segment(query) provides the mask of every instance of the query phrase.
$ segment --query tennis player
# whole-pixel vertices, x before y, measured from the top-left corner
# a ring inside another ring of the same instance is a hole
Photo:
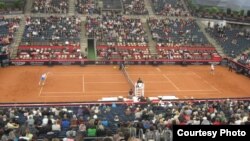
[[[47,73],[44,73],[44,75],[43,73],[39,82],[39,84],[40,86],[45,84],[45,81],[47,77]]]
[[[213,76],[215,72],[215,68],[214,64],[211,64],[211,66],[210,71],[212,75],[213,73]]]

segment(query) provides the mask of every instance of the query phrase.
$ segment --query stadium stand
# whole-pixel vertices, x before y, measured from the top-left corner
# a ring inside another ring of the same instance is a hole
[[[248,54],[242,54],[238,60],[236,61],[239,63],[246,66],[246,67],[250,67],[250,53]]]
[[[249,44],[250,42],[250,32],[249,32],[246,30],[241,30],[237,28],[233,28],[229,26],[225,26],[221,27],[221,26],[217,24],[212,28],[207,28],[206,30],[217,42],[221,44],[222,48],[224,49],[224,53],[228,55],[228,56],[235,57],[239,55],[246,50],[250,48]]]
[[[34,60],[40,60],[57,59],[80,59],[82,58],[81,53],[79,47],[75,46],[64,46],[60,47],[56,46],[55,47],[51,46],[30,46],[26,47],[24,46],[20,46],[18,52],[18,58],[16,59]]]
[[[123,1],[124,13],[125,14],[129,15],[133,14],[138,15],[143,15],[148,14],[148,11],[145,6],[144,0],[123,0],[122,3]]]
[[[1,0],[0,3],[0,14],[14,15],[15,14],[23,14],[24,8],[26,4],[26,0]]]
[[[158,51],[158,58],[161,59],[178,60],[183,60],[181,59],[190,60],[218,60],[220,57],[218,53],[217,52],[214,47],[194,46],[189,46],[191,47],[185,46],[175,46],[171,47],[157,47]]]
[[[102,46],[98,46],[97,49],[97,54],[100,58],[98,59],[113,60],[111,59],[126,60],[144,60],[151,59],[151,55],[149,49],[146,47],[114,47]]]
[[[68,7],[69,5],[68,0],[34,0],[32,7],[32,12],[35,13],[59,13],[63,14],[68,13],[69,8]]]
[[[17,56],[18,59],[56,59],[77,59],[83,57],[80,52],[80,19],[74,16],[70,17],[59,17],[51,16],[47,18],[41,17],[26,17],[26,23],[25,30],[23,34],[22,42],[19,48]]]
[[[46,18],[42,17],[27,17],[26,19],[26,23],[25,30],[23,34],[22,43],[28,45],[68,45],[79,44],[80,36],[79,38],[80,26],[80,20],[79,18],[74,16],[70,17],[63,17],[51,16]]]
[[[160,15],[173,16],[189,16],[189,12],[185,10],[185,9],[182,2],[180,1],[182,0],[152,0],[152,6],[154,10],[156,15]]]
[[[112,11],[117,13],[121,13],[123,9],[122,4],[122,0],[103,0],[103,6],[102,11],[110,11],[108,12]]]
[[[96,5],[97,5],[95,0],[77,0],[76,5],[76,9],[78,13],[83,14],[88,14],[92,15],[90,14],[98,13],[97,10],[98,12]]]
[[[97,54],[100,59],[122,59],[120,58],[127,59],[141,59],[150,58],[149,50],[147,48],[148,38],[140,20],[140,19],[127,18],[120,15],[102,15],[101,17],[93,18],[87,16],[86,33],[89,38],[96,38],[98,42],[97,50],[98,48]]]
[[[148,41],[146,33],[144,29],[143,28],[142,23],[140,19],[127,18],[120,15],[104,15],[100,16],[96,17],[98,18],[87,17],[86,29],[86,33],[89,38],[96,38],[102,44],[110,46],[118,45],[119,46],[146,46],[146,45]]]
[[[158,139],[167,140],[171,138],[171,134],[162,134],[167,131],[171,133],[172,125],[250,125],[249,108],[250,110],[249,100],[235,99],[204,100],[172,101],[151,101],[145,102],[145,99],[138,103],[134,103],[122,104],[118,102],[96,104],[94,103],[76,105],[70,104],[67,106],[29,106],[16,108],[14,107],[9,108],[1,106],[0,111],[1,127],[1,140],[12,139],[18,139],[25,138],[29,140],[33,140],[54,139],[52,138],[63,139],[68,138],[73,139],[80,138],[82,140],[104,138],[108,137],[114,140],[118,138],[126,140],[132,137],[141,139]],[[151,136],[153,132],[155,136]]]
[[[22,20],[18,17],[14,18],[9,18],[1,17],[0,20],[0,53],[7,54],[9,53],[9,48],[10,50],[9,46],[12,42],[13,44],[14,38],[14,34],[18,29],[20,20]]]
[[[206,38],[200,29],[195,21],[195,19],[171,19],[167,18],[163,19],[150,18],[148,21],[149,27],[150,27],[153,38],[157,43],[162,44],[166,44],[164,43],[170,44],[189,45],[195,44],[193,45],[202,44],[208,44],[208,42]]]

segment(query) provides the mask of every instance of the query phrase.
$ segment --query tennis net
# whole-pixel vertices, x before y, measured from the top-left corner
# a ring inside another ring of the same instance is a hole
[[[134,88],[134,83],[131,79],[127,72],[125,67],[123,65],[122,70],[122,71],[124,75],[131,87],[132,88]]]

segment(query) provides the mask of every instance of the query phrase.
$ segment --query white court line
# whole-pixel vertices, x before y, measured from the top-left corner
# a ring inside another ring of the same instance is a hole
[[[129,92],[127,91],[92,91],[88,92],[84,92],[86,93],[116,93]],[[53,95],[53,93],[57,94],[58,93],[58,94],[63,93],[61,94],[65,93],[67,94],[70,93],[74,94],[74,93],[78,94],[76,93],[83,93],[83,92],[41,92],[44,94],[48,94],[52,93]]]
[[[53,93],[57,94],[56,93],[63,94],[66,93],[64,94],[73,93],[71,94],[76,93],[84,93],[82,92],[42,92],[42,94],[48,94]]]
[[[216,87],[212,85],[207,81],[197,74],[198,73],[193,72],[196,76],[202,80],[211,87],[215,90],[220,93],[223,93],[221,91],[216,88]]]
[[[114,75],[118,75],[119,74],[120,76],[120,73],[114,73],[106,72],[108,73],[103,72],[99,73],[101,72],[98,73],[92,72],[49,72],[52,74],[101,74],[99,75],[108,74],[112,75],[110,74]]]
[[[156,91],[152,90],[154,91],[150,90],[148,91],[144,91],[147,92],[202,92],[200,93],[205,92],[203,93],[210,92],[218,92],[215,90],[168,90]]]
[[[56,95],[43,95],[39,97],[56,97],[60,98],[65,97],[85,97],[82,95],[62,95],[64,96],[60,95],[62,96]]]
[[[181,91],[180,90],[175,84],[176,83],[174,83],[164,74],[163,73],[163,77],[167,79],[177,90],[177,91]]]
[[[41,95],[43,89],[43,85],[41,88],[38,96],[42,96]]]
[[[127,84],[127,82],[85,82],[85,84],[95,84],[98,83],[98,84],[102,83],[100,84],[104,83],[105,85],[105,83],[114,84],[118,83],[121,84]]]
[[[95,83],[99,84],[103,84],[101,83],[108,84],[127,84],[127,82],[85,82],[85,84],[97,84]],[[171,83],[168,81],[144,81],[144,83]]]
[[[145,83],[170,83],[172,82],[166,81],[142,81]]]
[[[101,73],[87,72],[50,72],[51,74],[58,75],[65,75],[63,74],[67,75],[65,74],[74,75],[83,75],[81,74],[90,75],[123,75],[119,73]],[[146,74],[140,73],[129,73],[129,75],[161,75],[163,74],[149,73],[144,73]]]
[[[83,75],[81,74],[88,75],[122,75],[119,73],[101,73],[85,72],[50,72],[51,74],[56,75]],[[173,73],[165,73],[165,75],[192,75],[195,74],[191,72],[185,73],[180,73],[177,72]],[[129,73],[129,75],[163,75],[160,73]]]
[[[162,72],[160,68],[157,67],[156,69],[158,72]]]
[[[165,75],[173,76],[178,75],[195,75],[192,73],[165,73]]]
[[[82,77],[82,92],[85,93],[85,78],[83,74]]]

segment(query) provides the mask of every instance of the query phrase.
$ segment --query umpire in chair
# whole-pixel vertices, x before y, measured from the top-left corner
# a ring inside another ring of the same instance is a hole
[[[140,77],[137,81],[137,83],[136,87],[142,87],[143,83],[143,82]]]

